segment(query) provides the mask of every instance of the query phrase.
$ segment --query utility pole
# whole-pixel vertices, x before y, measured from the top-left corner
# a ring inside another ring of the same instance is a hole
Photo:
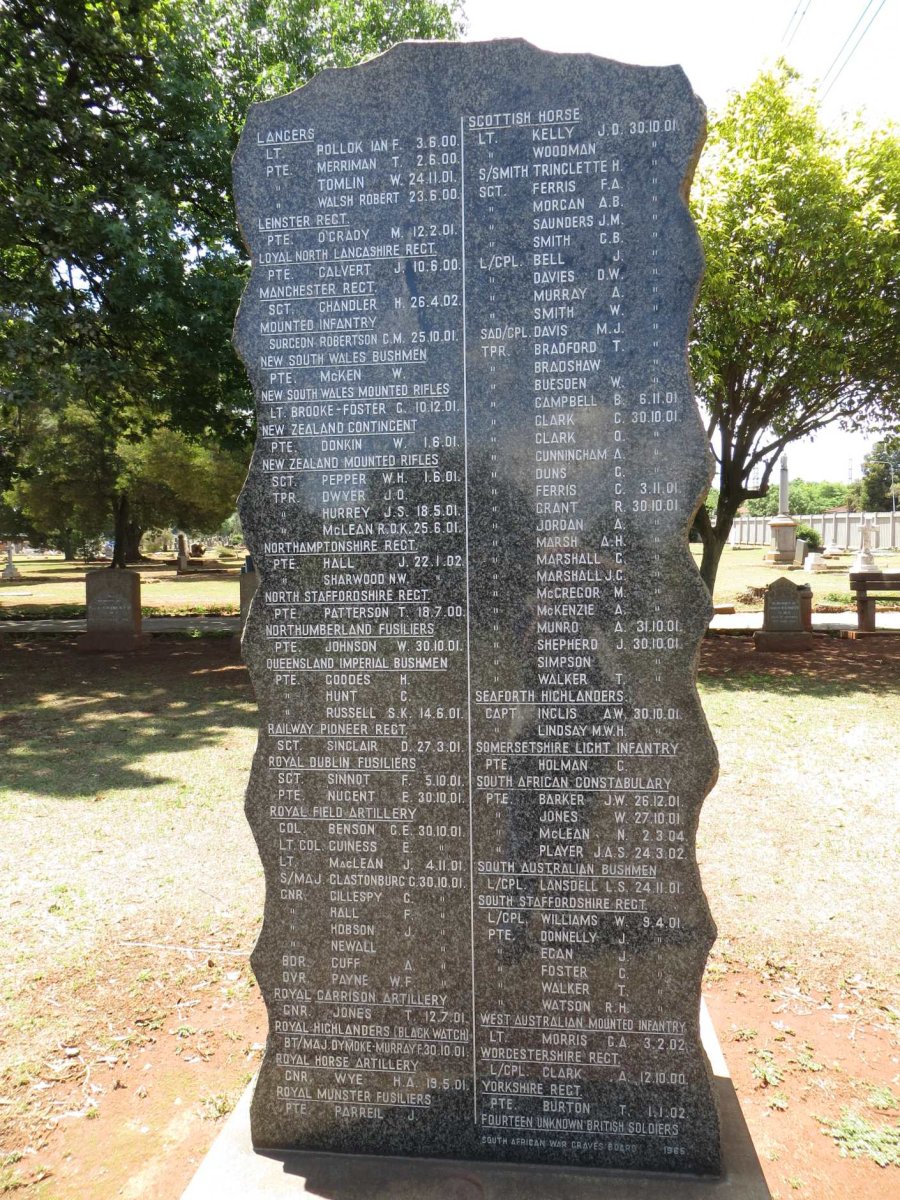
[[[890,472],[891,519],[890,524],[890,537],[891,549],[896,549],[897,540],[896,533],[896,501],[894,469],[897,464],[891,459],[882,459],[866,458],[866,464],[879,465],[888,465]]]

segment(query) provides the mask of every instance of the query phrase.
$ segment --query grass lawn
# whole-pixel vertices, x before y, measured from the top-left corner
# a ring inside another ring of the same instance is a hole
[[[700,856],[705,885],[713,897],[721,934],[745,961],[772,954],[808,956],[813,946],[819,962],[857,963],[885,989],[897,983],[896,915],[900,910],[896,765],[900,760],[900,638],[891,637],[883,649],[859,650],[862,644],[823,638],[811,655],[756,655],[748,639],[719,637],[703,642],[699,683],[701,698],[719,752],[720,777],[701,814]]]
[[[246,960],[261,919],[263,888],[259,861],[241,806],[256,736],[256,710],[246,673],[231,641],[153,639],[149,651],[133,656],[80,656],[69,638],[8,640],[0,652],[2,787],[5,822],[0,890],[5,918],[0,935],[0,1189],[39,1200],[177,1200],[201,1156],[259,1061],[265,1014]],[[773,1193],[812,1200],[876,1200],[891,1189],[883,1162],[900,1158],[896,914],[900,901],[893,783],[900,754],[900,639],[826,641],[806,657],[755,654],[748,639],[711,636],[703,644],[699,686],[722,760],[720,780],[704,806],[698,844],[701,871],[720,934],[707,973],[706,994]]]
[[[259,919],[263,896],[260,864],[241,806],[256,738],[256,705],[231,639],[153,640],[147,651],[133,657],[78,655],[70,638],[46,638],[5,645],[1,653],[4,839],[0,851],[0,898],[5,918],[0,931],[0,1195],[27,1185],[27,1194],[45,1200],[178,1197],[199,1155],[257,1064],[264,1017],[247,960]]]
[[[139,566],[142,584],[142,611],[144,616],[238,615],[239,611],[239,569],[244,556],[221,557],[221,561],[209,554],[205,560],[224,572],[220,574],[176,575],[174,558],[162,554]],[[0,584],[0,618],[37,618],[84,616],[84,563],[67,563],[58,558],[18,557],[14,560],[23,577],[20,581]],[[728,548],[724,551],[717,579],[715,602],[720,605],[733,605],[737,611],[762,611],[762,590],[784,570],[762,564],[766,547]],[[831,564],[827,574],[812,575],[801,571],[789,573],[794,582],[810,582],[813,588],[814,603],[839,604],[852,609],[856,602],[849,590],[848,571],[854,557],[849,554]],[[900,569],[900,553],[878,555],[877,562],[882,569]],[[695,544],[690,547],[699,564],[700,547]],[[101,569],[99,563],[88,569]]]
[[[142,589],[142,612],[144,616],[238,615],[239,611],[239,572],[244,556],[222,555],[218,558],[209,553],[204,560],[216,573],[176,575],[175,559],[166,555],[155,556],[135,567],[140,572]],[[85,563],[64,562],[61,558],[17,556],[15,563],[22,576],[21,580],[0,584],[0,618],[40,618],[85,616]],[[87,569],[105,569],[103,564],[89,564]]]
[[[715,601],[716,605],[733,605],[737,611],[761,611],[763,606],[762,590],[779,575],[786,574],[795,583],[809,583],[813,589],[814,603],[839,603],[848,608],[855,608],[855,601],[849,589],[848,573],[854,558],[854,554],[847,554],[838,559],[828,561],[828,572],[814,574],[803,571],[787,571],[782,567],[773,567],[762,563],[768,548],[760,546],[735,548],[728,545],[724,550],[716,580]],[[879,553],[876,559],[879,570],[900,570],[900,553]],[[699,567],[701,552],[700,544],[692,543],[691,550]],[[756,589],[756,594],[750,597],[751,589]]]

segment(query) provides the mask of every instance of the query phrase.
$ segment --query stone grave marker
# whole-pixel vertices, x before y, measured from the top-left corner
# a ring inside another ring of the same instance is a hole
[[[259,576],[255,569],[251,555],[245,555],[245,563],[241,566],[239,576],[241,629],[245,627],[250,605],[258,587]]]
[[[13,556],[14,552],[13,544],[9,543],[6,548],[7,558],[7,562],[0,576],[4,581],[16,581],[22,578],[21,574],[15,565]]]
[[[236,204],[254,266],[235,332],[256,396],[259,434],[239,513],[260,582],[242,643],[261,709],[261,732],[245,804],[268,878],[264,925],[252,959],[271,1021],[250,1119],[256,1147],[716,1174],[720,1169],[719,1119],[697,1025],[701,973],[715,932],[697,872],[694,843],[700,805],[716,776],[716,754],[694,687],[695,658],[712,609],[687,547],[687,533],[713,467],[687,374],[685,344],[702,258],[684,200],[704,133],[704,111],[679,67],[642,68],[510,42],[406,44],[353,69],[326,71],[295,93],[252,108],[235,160]]]
[[[813,629],[812,617],[813,601],[813,591],[810,584],[805,582],[797,585],[800,602],[801,618],[801,625],[807,632],[812,633]]]
[[[850,572],[857,572],[876,569],[876,563],[873,552],[880,546],[880,533],[875,522],[870,520],[861,522],[859,529],[859,548]]]
[[[806,555],[803,566],[806,571],[813,573],[823,573],[828,571],[828,567],[825,561],[825,554],[820,552],[811,552]]]
[[[78,649],[82,651],[104,651],[117,652],[134,650],[144,642],[145,638],[141,631],[141,589],[139,572],[131,570],[105,568],[87,572],[86,579],[87,632],[78,641]]]
[[[807,556],[809,544],[804,538],[797,538],[795,544],[793,565],[798,568],[802,568],[805,562]]]
[[[769,651],[790,651],[807,649],[814,644],[811,630],[811,616],[812,590],[808,584],[798,586],[785,577],[778,577],[766,590],[764,601],[763,630],[754,632],[754,643],[757,649]],[[807,621],[804,609],[809,615]]]

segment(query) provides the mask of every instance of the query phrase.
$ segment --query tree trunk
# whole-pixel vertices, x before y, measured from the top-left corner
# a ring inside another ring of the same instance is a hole
[[[695,526],[702,538],[703,548],[700,567],[700,573],[709,593],[713,597],[716,578],[721,557],[733,524],[734,514],[717,508],[715,525],[713,524],[709,510],[702,505],[695,519]]]
[[[132,520],[127,523],[125,534],[125,558],[127,562],[140,562],[145,560],[141,553],[140,545],[144,529]]]
[[[126,568],[127,564],[126,555],[127,533],[129,524],[129,506],[127,493],[117,493],[113,499],[114,529],[114,548],[110,568]]]
[[[67,530],[62,532],[59,539],[61,548],[64,555],[64,561],[69,562],[75,561],[76,557],[76,541],[75,537],[71,531]]]

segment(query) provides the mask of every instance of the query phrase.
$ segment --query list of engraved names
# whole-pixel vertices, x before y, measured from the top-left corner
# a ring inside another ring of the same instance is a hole
[[[420,127],[387,124],[376,105],[348,121],[256,122],[242,144],[242,168],[260,180],[246,234],[255,269],[238,321],[258,399],[256,558],[263,577],[248,635],[264,646],[264,719],[256,768],[264,782],[273,924],[282,945],[279,981],[269,998],[276,1105],[312,1145],[326,1145],[335,1123],[352,1124],[364,1146],[378,1145],[379,1129],[399,1130],[426,1154],[437,1144],[428,1115],[469,1125],[469,1155],[636,1164],[679,1170],[691,1159],[688,1092],[704,1069],[677,982],[681,941],[708,919],[693,890],[693,816],[681,793],[698,785],[679,748],[694,704],[690,680],[672,682],[692,653],[665,581],[699,492],[666,445],[693,405],[683,367],[686,318],[672,321],[673,306],[684,303],[663,266],[684,228],[671,214],[686,164],[680,116],[662,106],[620,120],[570,95],[556,106],[525,105],[504,111],[428,110]]]

